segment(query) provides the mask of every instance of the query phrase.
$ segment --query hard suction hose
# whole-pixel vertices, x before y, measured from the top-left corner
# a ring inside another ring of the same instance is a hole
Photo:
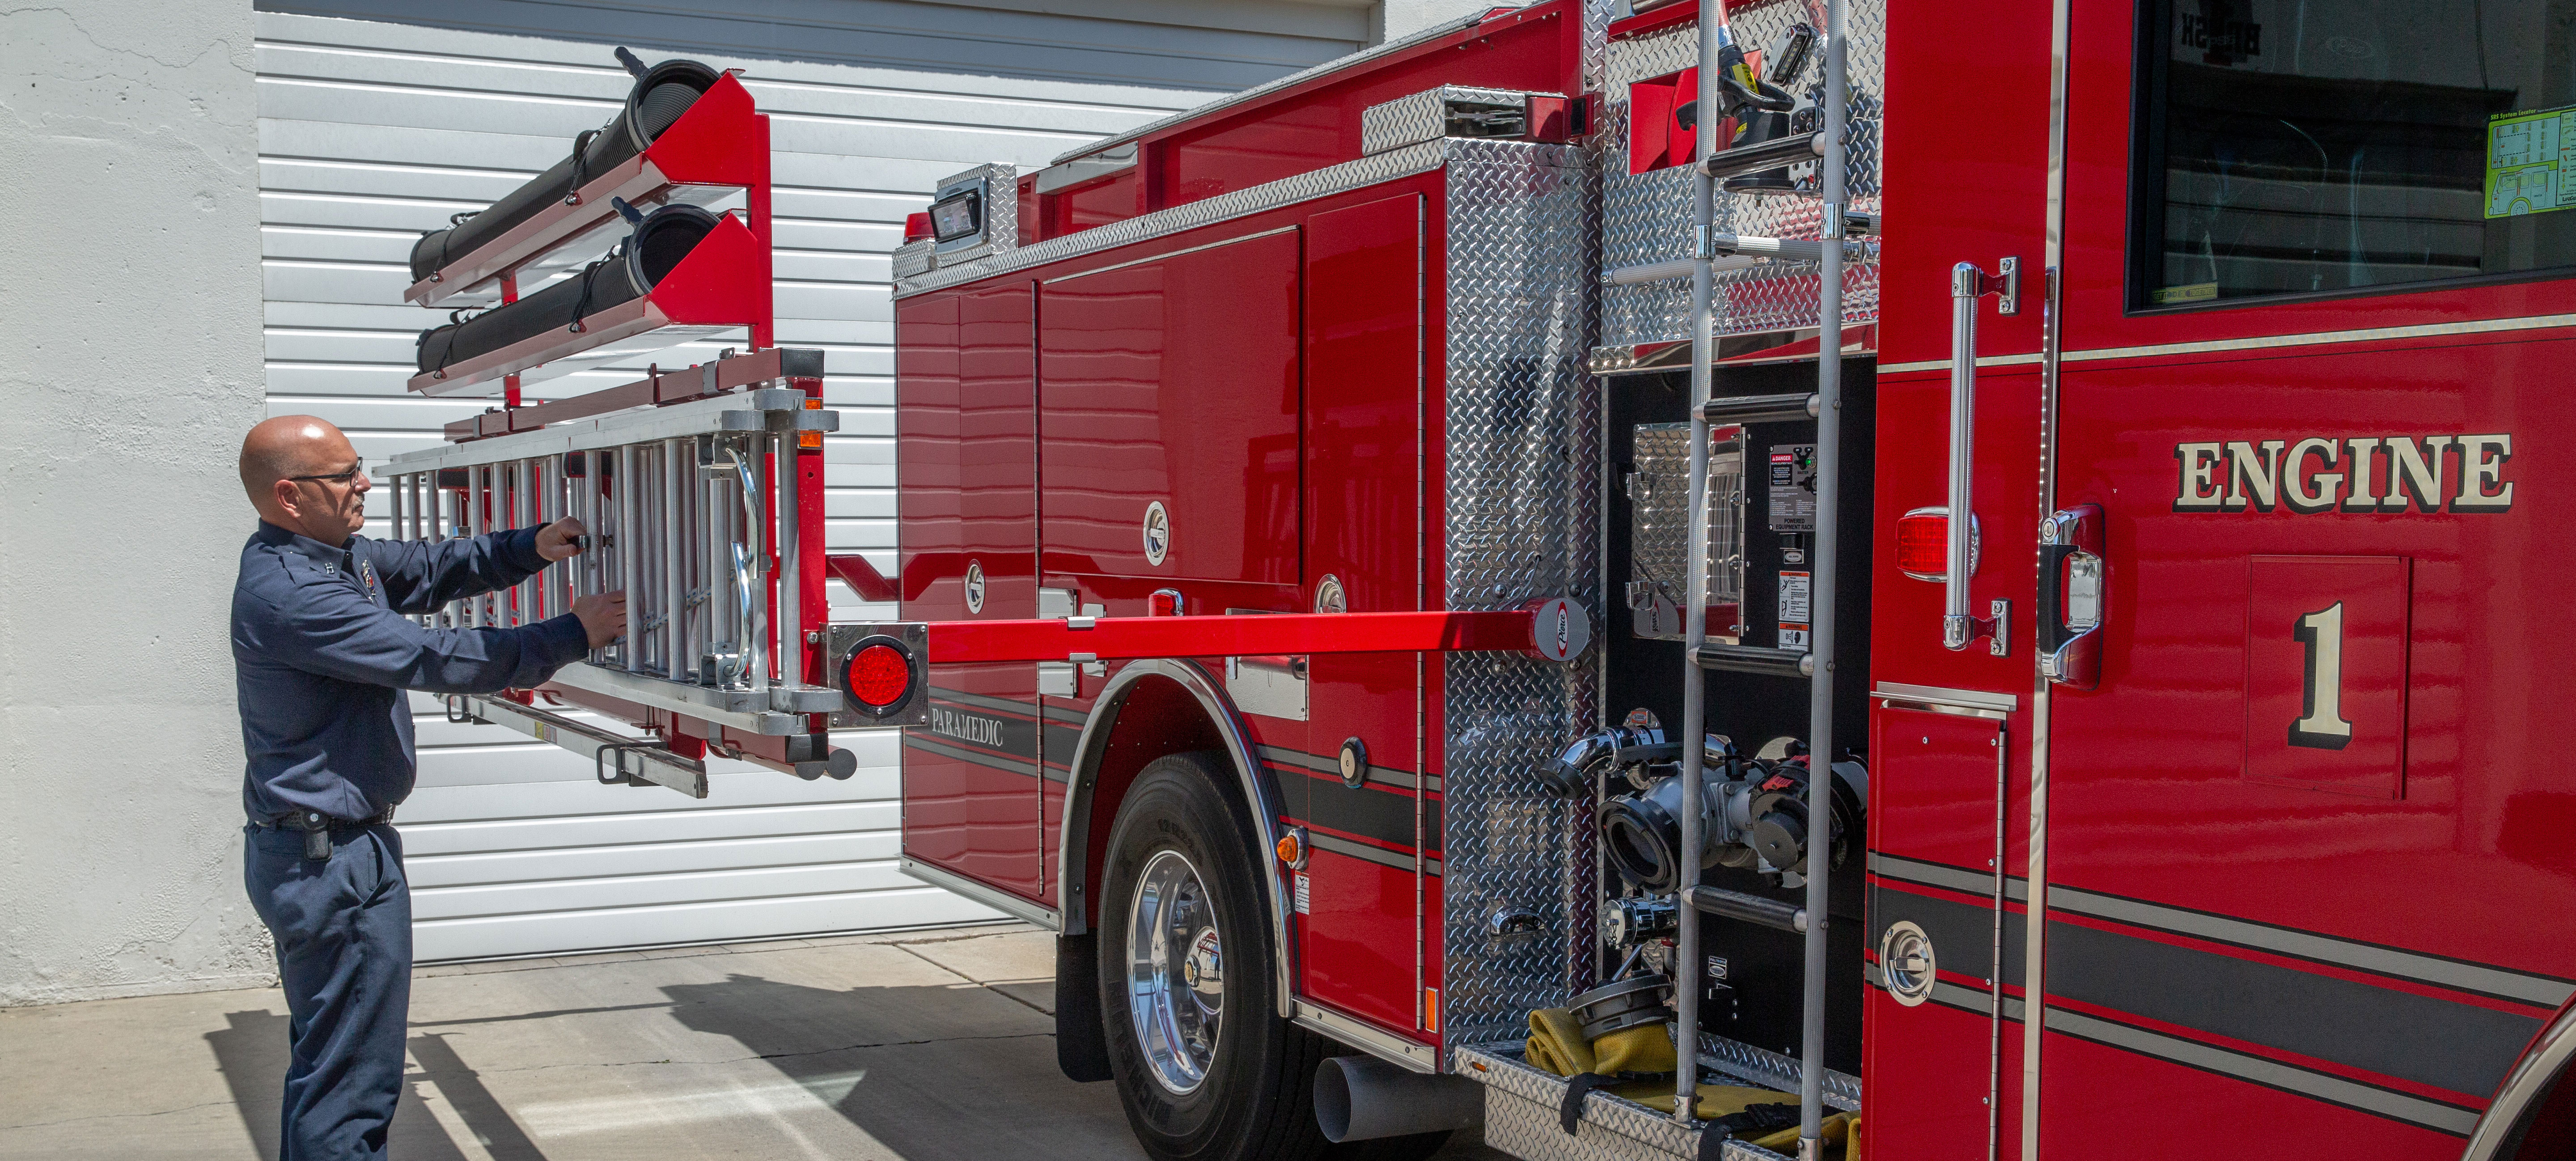
[[[723,76],[717,69],[695,61],[674,58],[648,68],[622,47],[616,53],[636,78],[620,111],[604,127],[577,135],[570,155],[479,212],[455,218],[450,228],[422,235],[409,253],[413,280],[424,279],[531,218],[546,206],[567,200],[585,184],[640,153],[690,109]]]
[[[570,276],[522,299],[420,333],[416,354],[418,370],[430,373],[580,322],[588,317],[642,297],[699,245],[722,221],[717,214],[695,205],[671,204],[642,216],[629,236],[615,251]]]

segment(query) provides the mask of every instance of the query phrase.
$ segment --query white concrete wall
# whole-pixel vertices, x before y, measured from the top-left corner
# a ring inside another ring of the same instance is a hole
[[[230,588],[251,515],[233,471],[240,434],[263,414],[258,182],[250,0],[52,0],[0,12],[0,196],[10,220],[0,238],[0,508],[0,977],[0,1004],[259,984],[274,975],[264,933],[245,901],[239,871],[242,758],[227,637]]]

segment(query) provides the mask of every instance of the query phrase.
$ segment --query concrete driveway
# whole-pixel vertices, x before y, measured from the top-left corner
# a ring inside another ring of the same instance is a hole
[[[408,1088],[391,1136],[400,1161],[577,1161],[581,1159],[812,1158],[940,1161],[1014,1157],[1140,1159],[1110,1086],[1070,1083],[1054,1067],[1050,936],[1011,925],[420,968],[414,980]],[[277,1156],[277,1095],[286,1057],[286,1009],[279,991],[256,989],[0,1010],[0,1158],[265,1159]],[[1442,1152],[1443,1161],[1504,1158],[1469,1139]]]

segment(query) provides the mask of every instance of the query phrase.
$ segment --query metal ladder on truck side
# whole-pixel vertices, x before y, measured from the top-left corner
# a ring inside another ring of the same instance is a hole
[[[622,590],[628,594],[624,635],[553,675],[552,684],[754,735],[810,739],[809,716],[844,709],[842,691],[801,681],[809,671],[805,625],[806,511],[790,465],[807,434],[834,430],[838,417],[792,386],[751,384],[745,390],[404,453],[389,463],[393,533],[396,540],[444,539],[576,518],[588,529],[595,547],[508,590],[452,602],[420,619],[434,628],[517,627],[560,615],[582,596]],[[593,758],[602,781],[646,781],[705,796],[704,761],[672,752],[667,740],[623,734],[504,696],[451,699],[451,712],[507,726]],[[809,740],[785,755],[804,776],[847,776],[856,759]]]
[[[1819,174],[1822,226],[1815,250],[1820,286],[1817,386],[1813,395],[1714,397],[1715,190],[1723,178],[1785,163],[1780,146],[1798,148],[1798,139],[1747,149],[1716,150],[1716,132],[1699,133],[1693,204],[1696,243],[1690,264],[1690,448],[1685,616],[1679,850],[1701,850],[1703,738],[1706,731],[1706,670],[1714,668],[1803,676],[1810,682],[1808,749],[1817,771],[1807,780],[1807,816],[1830,829],[1836,638],[1843,300],[1847,207],[1848,0],[1827,0]],[[1773,649],[1711,642],[1706,629],[1711,567],[1708,460],[1713,426],[1811,417],[1817,422],[1810,635],[1806,654],[1791,661]],[[1799,1158],[1816,1161],[1823,1147],[1829,858],[1806,861],[1804,926]],[[1702,1060],[1698,1011],[1702,988],[1701,911],[1691,887],[1679,901],[1673,988],[1680,1043],[1690,1045],[1689,1066],[1676,1069],[1675,1122],[1686,1127],[1693,1123]],[[1724,0],[1699,0],[1698,109],[1721,108],[1721,54],[1729,43]]]

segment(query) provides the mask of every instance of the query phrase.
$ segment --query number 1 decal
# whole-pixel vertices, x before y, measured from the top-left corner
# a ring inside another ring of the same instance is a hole
[[[2304,646],[2305,656],[2301,717],[2289,724],[2287,744],[2311,749],[2341,750],[2352,740],[2352,725],[2341,716],[2344,605],[2339,601],[2324,609],[2299,616],[2292,636]]]

